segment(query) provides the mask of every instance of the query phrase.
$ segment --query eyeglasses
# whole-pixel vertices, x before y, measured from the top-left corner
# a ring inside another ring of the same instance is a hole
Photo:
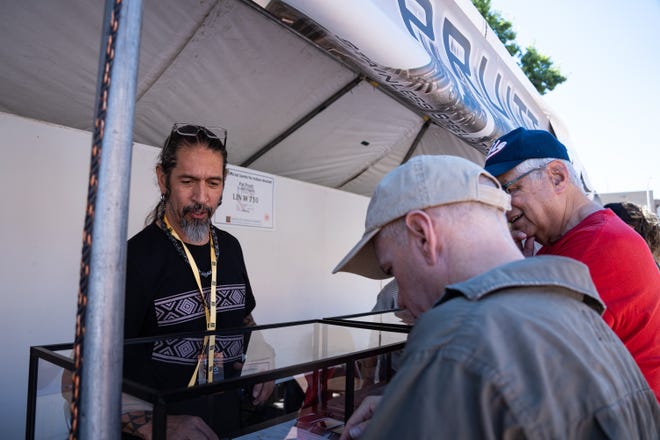
[[[210,139],[214,139],[222,142],[222,146],[226,146],[227,130],[223,128],[218,127],[214,127],[215,130],[220,131],[223,137],[222,138],[217,135],[212,131],[204,126],[185,123],[175,123],[172,128],[170,136],[175,133],[181,136],[192,137],[198,136],[200,132]]]
[[[510,194],[512,193],[511,186],[525,177],[534,172],[537,171],[544,169],[546,166],[544,165],[530,170],[504,184],[502,184],[502,188],[506,193]]]

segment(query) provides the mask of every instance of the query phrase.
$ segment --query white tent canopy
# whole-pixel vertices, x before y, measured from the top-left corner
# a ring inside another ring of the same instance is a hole
[[[251,279],[264,315],[283,310],[295,318],[346,313],[354,306],[363,310],[380,286],[350,274],[329,275],[332,268],[361,231],[359,224],[368,199],[382,175],[418,153],[459,155],[481,164],[492,140],[517,125],[552,130],[570,148],[567,133],[468,0],[144,0],[134,129],[133,170],[131,179],[133,209],[111,211],[138,217],[138,212],[158,198],[157,188],[151,187],[156,147],[162,144],[175,121],[228,129],[229,163],[276,175],[279,224],[276,231],[233,230],[250,256]],[[23,0],[3,3],[0,26],[0,124],[4,124],[4,168],[1,173],[8,209],[4,241],[9,258],[1,278],[7,312],[5,317],[8,362],[2,384],[11,404],[3,421],[9,437],[21,437],[27,347],[59,334],[69,336],[79,258],[82,204],[88,154],[82,146],[92,130],[104,12],[102,0]],[[54,394],[59,399],[60,389],[56,379]],[[122,6],[138,4],[133,0],[123,0]],[[107,314],[121,313],[109,306]]]
[[[228,129],[229,162],[266,172],[369,196],[382,176],[409,156],[423,153],[459,155],[480,163],[491,140],[518,124],[551,129],[550,119],[537,94],[471,4],[461,1],[418,2],[432,8],[409,10],[399,2],[341,1],[260,1],[263,6],[247,0],[145,0],[144,9],[134,133],[134,141],[156,146],[161,145],[174,122],[191,122]],[[0,111],[91,131],[103,8],[100,3],[78,0],[26,0],[5,4],[0,19],[0,76]]]

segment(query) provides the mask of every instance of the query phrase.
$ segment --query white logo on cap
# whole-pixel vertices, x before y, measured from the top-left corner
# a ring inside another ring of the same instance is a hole
[[[500,141],[498,140],[493,143],[487,155],[486,160],[487,160],[500,151],[506,146],[507,142],[505,141]]]

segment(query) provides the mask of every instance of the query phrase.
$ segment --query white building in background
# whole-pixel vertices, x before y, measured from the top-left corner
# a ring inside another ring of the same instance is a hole
[[[635,203],[646,207],[660,216],[660,199],[654,199],[653,190],[647,190],[645,191],[617,192],[618,193],[599,193],[598,197],[601,203],[604,205],[608,203],[621,202],[625,201]]]

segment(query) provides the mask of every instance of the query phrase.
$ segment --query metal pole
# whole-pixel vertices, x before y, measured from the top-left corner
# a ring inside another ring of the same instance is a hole
[[[346,363],[345,390],[344,422],[346,423],[352,414],[353,414],[355,401],[355,361],[353,360]]]
[[[37,392],[39,357],[35,354],[33,346],[30,348],[29,367],[28,388],[26,422],[26,440],[33,440],[35,435],[35,428]]]
[[[110,86],[107,92],[107,105],[102,132],[100,169],[93,227],[88,297],[83,351],[84,367],[81,378],[81,396],[79,438],[84,439],[120,439],[120,422],[123,344],[123,317],[124,303],[128,204],[130,180],[132,140],[142,15],[142,0],[106,0],[106,16],[110,11],[119,9],[119,18],[115,36],[114,59],[109,72],[99,70],[99,84],[110,76]],[[107,35],[103,35],[101,59],[105,56]]]

